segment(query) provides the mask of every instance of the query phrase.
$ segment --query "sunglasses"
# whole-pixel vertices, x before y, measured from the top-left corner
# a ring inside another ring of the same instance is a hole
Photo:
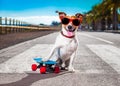
[[[71,23],[75,26],[79,26],[80,24],[80,20],[76,18],[74,19],[72,19],[64,17],[65,18],[61,18],[61,23],[65,25],[66,25],[70,22],[73,22]]]

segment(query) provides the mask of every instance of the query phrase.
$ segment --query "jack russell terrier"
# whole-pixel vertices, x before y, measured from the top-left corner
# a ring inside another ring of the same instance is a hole
[[[67,16],[66,13],[62,12],[55,11],[57,12],[55,13],[58,13],[62,24],[62,28],[60,33],[57,37],[54,45],[53,48],[48,56],[49,57],[43,58],[43,61],[52,60],[57,61],[61,67],[62,68],[67,68],[69,72],[70,71],[75,71],[73,67],[73,62],[76,55],[76,51],[78,46],[78,42],[76,33],[79,26],[82,22],[82,16],[83,18],[82,14],[78,13],[74,15],[76,16]]]

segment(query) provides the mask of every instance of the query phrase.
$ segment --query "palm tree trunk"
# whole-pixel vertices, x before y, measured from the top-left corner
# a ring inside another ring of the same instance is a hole
[[[114,5],[113,10],[113,30],[118,30],[118,18],[117,11],[117,7],[118,6]]]

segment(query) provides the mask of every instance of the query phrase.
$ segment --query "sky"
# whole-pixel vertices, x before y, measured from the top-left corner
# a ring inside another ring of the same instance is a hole
[[[77,13],[84,13],[89,11],[89,9],[90,11],[93,5],[94,7],[94,5],[99,3],[103,0],[0,0],[0,16],[3,17],[7,17],[16,19],[30,23],[34,24],[38,24],[43,23],[48,25],[51,24],[52,21],[60,21],[58,16],[55,12],[56,10],[61,11],[67,13],[67,15],[75,15]]]

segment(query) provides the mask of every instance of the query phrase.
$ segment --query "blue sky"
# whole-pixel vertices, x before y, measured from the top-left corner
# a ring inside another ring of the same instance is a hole
[[[37,23],[35,24],[42,23],[50,24],[50,22],[54,20],[58,21],[59,19],[57,18],[57,14],[54,12],[57,10],[66,12],[69,15],[74,15],[74,14],[79,12],[82,13],[89,11],[92,7],[94,5],[101,2],[103,0],[0,0],[0,16],[4,17],[8,17],[17,18],[17,19],[26,21],[32,23]],[[41,22],[40,20],[41,18]]]

